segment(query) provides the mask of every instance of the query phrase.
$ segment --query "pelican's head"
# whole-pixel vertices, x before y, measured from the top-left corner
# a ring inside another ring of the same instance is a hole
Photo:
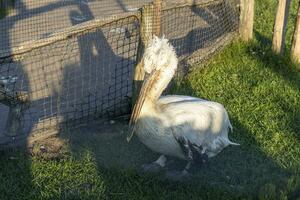
[[[173,47],[166,38],[162,37],[163,38],[158,38],[157,36],[153,36],[155,37],[151,40],[146,49],[143,57],[144,67],[145,72],[149,74],[153,73],[155,71],[164,69],[162,70],[166,71],[175,72],[177,68],[178,59],[177,58],[176,53]]]

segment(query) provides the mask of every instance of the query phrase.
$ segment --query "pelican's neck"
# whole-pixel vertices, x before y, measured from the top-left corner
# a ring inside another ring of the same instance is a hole
[[[147,95],[146,99],[145,100],[145,104],[149,106],[155,106],[158,100],[162,94],[164,90],[165,90],[172,79],[175,73],[176,67],[177,67],[177,63],[176,62],[176,66],[169,66],[164,69],[162,69],[157,80],[156,81],[153,85],[152,87],[146,95]]]
[[[145,83],[146,87],[144,88],[143,95],[147,95],[145,97],[144,106],[149,106],[156,105],[157,101],[160,97],[163,92],[166,88],[173,77],[177,68],[178,60],[174,48],[170,45],[166,39],[162,38],[162,39],[155,37],[150,44],[146,49],[144,56],[144,70],[148,73],[150,73],[150,76]]]

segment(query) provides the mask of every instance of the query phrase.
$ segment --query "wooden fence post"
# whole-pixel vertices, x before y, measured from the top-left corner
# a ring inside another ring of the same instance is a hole
[[[273,38],[272,47],[273,51],[277,54],[283,54],[285,46],[285,39],[287,22],[289,10],[290,0],[279,0],[276,16],[275,20]]]
[[[247,41],[251,40],[253,37],[253,32],[254,14],[254,0],[241,0],[240,3],[240,25],[239,32],[242,39],[242,40]]]
[[[162,4],[161,0],[155,0],[154,3],[143,7],[142,9],[141,22],[140,32],[141,36],[138,47],[137,58],[137,63],[135,69],[133,84],[133,90],[132,105],[133,107],[135,103],[140,91],[144,77],[144,71],[143,62],[142,58],[144,53],[145,48],[148,44],[151,39],[152,39],[153,35],[160,36],[161,30],[161,16]]]
[[[161,34],[161,20],[162,4],[162,0],[154,0],[153,5],[154,6],[153,9],[154,10],[153,15],[153,35],[160,36]]]
[[[300,3],[299,1],[298,12],[296,22],[295,30],[294,32],[292,44],[291,54],[292,60],[298,63],[300,63]]]

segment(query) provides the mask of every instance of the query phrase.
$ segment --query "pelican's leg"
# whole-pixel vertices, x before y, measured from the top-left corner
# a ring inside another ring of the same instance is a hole
[[[187,165],[185,167],[181,173],[183,177],[184,176],[188,175],[188,171],[191,167],[192,163],[192,161],[188,161]]]
[[[187,159],[187,160],[192,161],[199,164],[205,163],[208,161],[208,157],[206,153],[206,150],[203,146],[191,143],[191,142],[183,137],[178,137],[176,139],[180,146],[182,151]]]
[[[142,167],[143,171],[146,172],[156,173],[160,171],[161,169],[165,167],[167,159],[165,155],[161,155],[157,160],[149,164],[144,164]]]
[[[167,159],[165,155],[161,155],[154,163],[155,163],[161,166],[161,167],[165,167]]]

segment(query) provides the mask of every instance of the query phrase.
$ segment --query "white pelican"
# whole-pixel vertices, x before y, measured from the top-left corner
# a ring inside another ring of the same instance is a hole
[[[240,145],[232,142],[228,138],[228,130],[232,129],[227,112],[221,104],[214,102],[188,96],[170,95],[160,97],[162,93],[168,85],[175,73],[178,64],[178,60],[174,49],[165,38],[154,37],[146,49],[143,58],[144,68],[147,77],[142,86],[141,91],[132,113],[130,123],[132,130],[127,139],[129,142],[134,133],[139,137],[140,141],[153,151],[162,155],[156,161],[149,165],[144,165],[145,170],[155,166],[164,167],[167,159],[166,156],[172,156],[189,161],[185,168],[180,174],[186,175],[190,167],[192,162],[206,162],[209,158],[217,155],[224,148],[229,145]]]

